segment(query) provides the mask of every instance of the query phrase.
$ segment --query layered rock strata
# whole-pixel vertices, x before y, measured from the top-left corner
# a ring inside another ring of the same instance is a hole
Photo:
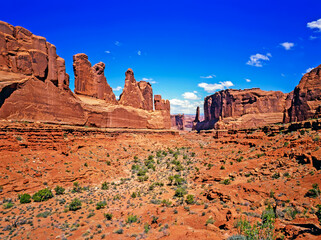
[[[129,69],[126,73],[125,85],[120,104],[116,101],[115,96],[104,75],[105,63],[98,63],[92,66],[85,54],[74,55],[75,87],[76,95],[69,90],[69,77],[66,73],[64,60],[57,55],[55,46],[47,42],[45,38],[36,36],[29,31],[21,27],[15,27],[0,21],[0,119],[20,121],[41,122],[60,124],[117,128],[170,129],[170,121],[169,102],[164,100],[166,107],[153,111],[153,92],[150,84],[145,82],[136,83],[133,71]]]
[[[231,90],[229,89],[220,91],[204,99],[204,108],[205,120],[199,123],[195,118],[196,123],[194,128],[195,130],[218,129],[234,129],[259,127],[275,123],[282,123],[302,121],[312,118],[316,118],[321,117],[321,64],[304,75],[299,83],[292,92],[287,94],[277,91],[263,91],[257,88],[241,90]]]

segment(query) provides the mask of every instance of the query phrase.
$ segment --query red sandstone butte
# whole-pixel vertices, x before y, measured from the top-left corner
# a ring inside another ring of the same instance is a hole
[[[139,83],[138,81],[138,86],[141,92],[144,99],[143,102],[143,109],[151,111],[153,110],[153,91],[150,83],[145,81],[140,81]]]
[[[311,118],[316,117],[320,115],[321,101],[321,64],[319,66],[313,69],[309,72],[304,75],[297,86],[295,88],[293,93],[293,97],[291,102],[291,106],[288,111],[289,119],[290,122],[297,121],[302,121]]]
[[[132,69],[129,68],[126,72],[125,75],[125,86],[124,86],[122,94],[120,96],[119,103],[126,106],[130,106],[143,109],[144,108],[143,106],[144,98],[142,93],[134,77],[134,73]]]
[[[153,110],[153,92],[150,84],[145,82],[137,84],[132,70],[127,71],[124,91],[121,98],[121,105],[116,101],[115,96],[104,75],[105,64],[101,62],[96,64],[92,67],[86,54],[78,54],[74,56],[75,90],[76,94],[72,93],[69,87],[69,76],[66,72],[65,61],[57,55],[55,46],[47,42],[45,38],[33,35],[30,31],[21,27],[14,27],[6,22],[0,22],[0,119],[9,120],[75,125],[118,128],[133,128],[170,129],[170,119],[169,104],[162,108]]]
[[[205,121],[196,123],[195,130],[212,129],[218,124],[222,128],[233,129],[257,127],[275,123],[281,123],[283,120],[284,111],[286,103],[286,99],[287,95],[279,91],[264,91],[258,88],[239,90],[228,89],[220,91],[204,99],[204,109]]]
[[[73,56],[73,65],[75,77],[75,93],[93,97],[105,100],[110,103],[117,104],[116,99],[111,87],[109,85],[104,74],[105,64],[101,62],[96,64],[92,67],[90,63],[86,54],[81,53]]]

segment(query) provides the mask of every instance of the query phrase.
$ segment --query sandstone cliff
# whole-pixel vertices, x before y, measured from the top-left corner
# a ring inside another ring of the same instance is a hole
[[[175,115],[171,115],[171,123],[172,129],[181,130],[185,130],[185,115],[183,114],[179,114]]]
[[[263,91],[257,88],[241,90],[231,90],[229,89],[220,91],[204,99],[204,108],[205,120],[199,123],[195,118],[196,123],[193,129],[197,130],[216,129],[233,129],[258,127],[275,123],[301,121],[311,118],[321,117],[321,65],[304,75],[299,83],[295,88],[294,91],[287,94],[277,91]]]
[[[75,93],[93,97],[105,100],[110,103],[115,104],[117,103],[116,99],[111,87],[109,85],[104,74],[105,64],[101,62],[96,64],[92,67],[90,63],[86,54],[80,53],[82,54],[77,54],[73,56],[73,64],[75,79]]]
[[[229,89],[220,91],[204,99],[204,109],[205,121],[196,123],[195,129],[198,130],[204,129],[221,128],[235,129],[242,128],[257,127],[274,123],[278,123],[283,121],[283,118],[287,95],[279,91],[264,91],[257,88],[252,89],[238,90]]]
[[[120,96],[119,103],[123,105],[130,106],[143,109],[143,106],[144,98],[136,80],[135,81],[133,70],[129,68],[126,72],[125,75],[125,86],[124,86],[122,94]]]
[[[285,119],[286,122],[301,121],[311,118],[318,117],[320,113],[321,103],[321,64],[319,66],[313,69],[309,72],[304,75],[297,86],[295,87],[291,101],[291,105],[288,111],[288,118]]]
[[[47,42],[45,38],[33,35],[30,31],[21,27],[14,27],[9,24],[0,21],[0,119],[22,121],[34,121],[74,125],[103,127],[170,129],[170,122],[169,101],[160,100],[161,106],[155,104],[155,111],[153,111],[153,92],[150,84],[145,82],[137,83],[132,70],[127,71],[124,90],[119,105],[115,96],[104,75],[105,63],[97,63],[92,67],[85,54],[78,54],[74,56],[75,94],[69,90],[69,77],[65,70],[65,61],[57,55],[55,46]]]

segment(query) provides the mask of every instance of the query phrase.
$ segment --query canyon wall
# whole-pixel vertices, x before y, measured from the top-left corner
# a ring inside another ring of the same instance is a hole
[[[241,90],[236,90],[230,89],[219,91],[212,95],[208,96],[204,99],[204,110],[205,120],[201,122],[195,118],[193,129],[197,131],[211,129],[231,129],[254,128],[276,123],[300,121],[315,117],[320,117],[321,113],[321,65],[303,76],[300,82],[293,92],[286,94],[279,91],[264,91],[257,88]]]
[[[179,130],[185,130],[185,115],[183,114],[179,114],[175,115],[171,115],[171,125],[172,129]]]
[[[129,68],[126,72],[125,86],[119,102],[117,100],[104,74],[105,64],[101,62],[92,66],[85,54],[78,54],[74,55],[75,93],[71,92],[69,85],[69,77],[65,70],[65,61],[57,55],[55,46],[47,42],[45,38],[34,35],[29,31],[19,26],[15,27],[7,23],[0,21],[0,119],[8,120],[53,123],[60,124],[117,128],[135,128],[170,129],[170,110],[169,101],[163,100],[158,94],[156,98],[162,100],[155,102],[155,110],[153,110],[153,93],[151,85],[145,82],[136,82],[133,71]]]
[[[320,117],[321,113],[321,64],[319,66],[313,69],[309,72],[304,75],[297,86],[294,89],[290,107],[287,112],[288,112],[288,116],[285,118],[285,122],[302,121],[311,118],[315,118]]]

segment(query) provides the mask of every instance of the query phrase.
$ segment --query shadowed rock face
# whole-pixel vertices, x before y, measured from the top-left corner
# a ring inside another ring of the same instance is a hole
[[[172,129],[181,130],[185,130],[185,115],[183,114],[179,114],[175,115],[171,115],[171,123]]]
[[[134,75],[133,70],[129,68],[126,72],[125,75],[125,86],[124,86],[122,94],[120,96],[119,103],[126,106],[132,106],[132,107],[144,109],[144,104],[143,106],[144,99],[143,95],[134,77]]]
[[[296,121],[301,121],[305,120],[309,118],[317,117],[319,114],[319,109],[321,105],[321,64],[318,67],[305,74],[296,88],[294,89],[293,96],[291,103],[291,106],[288,111],[288,119],[285,119],[291,122]]]

